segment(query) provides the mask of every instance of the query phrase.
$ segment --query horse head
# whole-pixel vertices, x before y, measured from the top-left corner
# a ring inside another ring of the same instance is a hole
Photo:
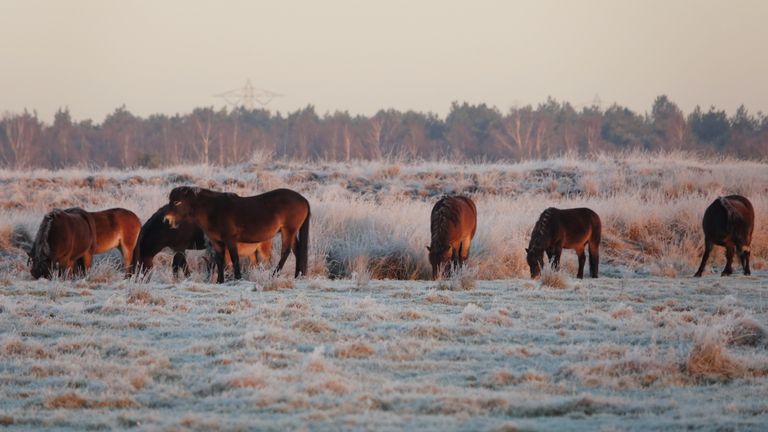
[[[530,268],[531,276],[534,279],[538,278],[544,265],[543,255],[544,253],[543,249],[533,246],[528,246],[530,247],[525,249],[526,253],[526,260]]]
[[[164,216],[163,221],[168,224],[174,229],[178,228],[180,221],[190,218],[194,205],[196,199],[200,192],[200,188],[184,186],[173,188],[169,196],[169,204]]]

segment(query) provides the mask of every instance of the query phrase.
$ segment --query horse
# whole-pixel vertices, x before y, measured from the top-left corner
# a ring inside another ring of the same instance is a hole
[[[206,238],[202,229],[193,223],[183,220],[179,221],[177,228],[172,228],[164,220],[165,214],[170,207],[166,205],[156,211],[144,224],[141,228],[137,247],[134,251],[133,266],[138,266],[144,271],[152,270],[154,257],[165,248],[170,248],[174,253],[172,264],[173,273],[176,278],[181,271],[187,278],[190,273],[185,254],[185,250],[206,250],[210,248],[211,244]],[[268,265],[271,260],[272,239],[255,244],[245,243],[238,243],[238,255],[243,256],[251,256],[254,262],[264,261]],[[210,273],[213,263],[211,260],[208,267]],[[226,257],[227,265],[229,265],[230,258]]]
[[[525,249],[527,262],[530,268],[531,277],[535,279],[540,276],[541,271],[544,266],[543,255],[545,251],[553,269],[558,269],[561,255],[563,249],[572,249],[577,252],[579,265],[576,278],[583,279],[586,257],[584,248],[588,246],[590,275],[593,279],[598,277],[599,254],[599,246],[601,239],[601,221],[598,215],[592,210],[588,208],[560,209],[550,207],[543,211],[533,228],[528,248]]]
[[[475,234],[477,226],[477,212],[475,204],[470,198],[462,196],[447,196],[440,199],[434,206],[431,213],[431,244],[427,247],[430,263],[432,267],[432,280],[437,279],[441,265],[447,274],[448,268],[445,264],[450,262],[454,268],[459,269],[469,256],[472,240]]]
[[[97,233],[96,224],[92,215],[80,208],[54,209],[43,217],[31,249],[28,253],[31,265],[30,270],[31,276],[36,279],[42,277],[51,278],[55,271],[57,275],[64,276],[73,275],[80,270],[85,271],[91,268],[92,258],[97,249]]]
[[[719,197],[710,204],[705,211],[702,223],[705,239],[705,247],[700,266],[693,277],[701,277],[713,246],[717,245],[726,247],[726,266],[720,276],[725,276],[733,274],[732,261],[734,256],[737,252],[745,275],[751,275],[749,264],[750,254],[750,247],[754,225],[754,208],[748,199],[739,195],[731,195],[723,197]]]
[[[237,243],[258,243],[270,240],[279,232],[282,240],[280,259],[273,275],[280,272],[292,250],[296,258],[296,267],[294,277],[307,274],[309,237],[310,209],[309,203],[300,193],[287,189],[278,189],[255,196],[241,197],[233,193],[224,193],[196,187],[181,186],[173,189],[169,195],[169,206],[163,218],[173,227],[177,227],[181,221],[186,220],[199,226],[211,242],[216,253],[216,262],[218,269],[217,282],[222,283],[224,279],[224,255],[229,254],[231,259],[235,278],[240,280],[241,276],[237,247]]]
[[[126,209],[120,208],[113,208],[108,210],[93,212],[89,212],[93,218],[96,228],[96,254],[103,253],[115,248],[119,248],[121,252],[125,271],[130,275],[133,271],[133,256],[140,232],[141,228],[141,224],[140,220],[136,214]]]

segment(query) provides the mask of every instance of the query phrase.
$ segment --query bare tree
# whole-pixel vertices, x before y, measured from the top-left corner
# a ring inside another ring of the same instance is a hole
[[[4,128],[7,136],[9,154],[3,154],[4,161],[8,164],[12,164],[16,168],[26,168],[30,166],[33,156],[33,143],[40,130],[40,125],[36,115],[31,115],[25,110],[23,114],[14,115],[6,112],[3,117]]]

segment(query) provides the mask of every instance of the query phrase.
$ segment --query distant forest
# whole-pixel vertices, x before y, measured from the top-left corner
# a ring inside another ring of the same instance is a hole
[[[13,168],[61,168],[75,166],[102,167],[157,167],[187,163],[197,163],[226,165],[247,161],[254,152],[268,153],[277,158],[338,161],[387,158],[410,159],[516,160],[545,158],[565,153],[586,154],[637,149],[652,151],[684,150],[760,160],[768,156],[768,117],[761,113],[751,114],[742,106],[730,117],[722,110],[712,107],[705,111],[698,107],[686,116],[667,96],[658,96],[649,113],[639,114],[617,104],[603,110],[598,106],[576,107],[550,98],[537,106],[516,107],[504,112],[484,104],[453,103],[447,117],[412,111],[382,110],[372,116],[352,116],[345,111],[319,115],[311,105],[286,115],[262,109],[196,108],[189,114],[136,116],[124,107],[118,108],[100,124],[87,120],[75,122],[67,109],[57,111],[52,125],[42,122],[35,112],[5,113],[0,121],[0,165]]]

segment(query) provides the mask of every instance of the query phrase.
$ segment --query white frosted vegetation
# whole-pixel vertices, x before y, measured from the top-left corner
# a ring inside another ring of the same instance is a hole
[[[309,425],[318,430],[414,428],[493,429],[514,425],[519,428],[584,430],[693,428],[758,429],[768,421],[768,406],[763,396],[768,388],[768,349],[764,324],[768,319],[764,276],[721,278],[714,276],[698,279],[639,278],[572,281],[569,288],[555,288],[521,279],[478,281],[472,290],[437,290],[437,283],[412,281],[372,281],[362,289],[352,281],[299,280],[292,289],[254,291],[250,281],[217,285],[189,281],[173,285],[120,282],[107,284],[85,281],[20,281],[0,288],[0,404],[4,421],[20,429],[51,427],[57,429],[115,428],[139,425],[143,428],[300,429]]]
[[[166,202],[169,189],[180,184],[192,184],[249,195],[280,187],[294,188],[309,198],[312,207],[310,273],[319,276],[419,279],[430,276],[425,247],[429,241],[429,212],[436,199],[443,193],[468,193],[478,205],[478,229],[469,263],[480,280],[525,276],[528,270],[524,257],[530,231],[538,215],[548,206],[566,207],[589,206],[598,212],[603,220],[602,274],[615,276],[640,275],[686,276],[696,269],[703,242],[700,223],[705,207],[719,195],[739,193],[752,199],[757,216],[752,252],[755,269],[765,268],[768,245],[768,164],[756,162],[701,159],[684,154],[651,155],[630,154],[623,156],[600,156],[586,160],[572,157],[512,164],[496,163],[481,164],[446,162],[399,163],[394,161],[343,163],[308,163],[272,161],[262,156],[237,167],[184,166],[159,170],[116,171],[112,170],[18,171],[0,170],[0,180],[5,186],[0,192],[0,249],[17,254],[19,232],[32,237],[43,214],[53,207],[79,206],[93,210],[116,206],[128,207],[144,219]],[[576,259],[572,252],[564,252],[563,266],[574,274]],[[710,266],[723,268],[723,251],[717,248]]]
[[[712,429],[762,430],[768,422],[768,283],[768,165],[756,162],[699,159],[682,154],[656,155],[632,154],[620,157],[564,158],[515,164],[466,164],[443,162],[296,163],[257,158],[248,164],[226,168],[192,166],[140,171],[0,171],[0,323],[0,424],[23,430],[40,427],[61,430],[132,428],[155,430],[275,429],[585,430]],[[251,268],[243,281],[218,285],[208,284],[200,251],[187,253],[193,274],[182,282],[173,280],[168,252],[156,257],[156,270],[147,278],[123,279],[117,256],[101,255],[83,280],[30,281],[22,248],[51,206],[79,206],[94,210],[115,206],[127,207],[145,219],[166,202],[169,189],[180,184],[192,184],[249,195],[279,187],[295,188],[311,201],[310,277],[293,281],[291,257],[282,277],[272,278],[268,269]],[[540,212],[547,207],[590,206],[602,216],[601,279],[575,280],[576,256],[564,250],[561,272],[545,271],[540,281],[530,281],[524,255],[529,233]],[[718,194],[742,193],[751,199],[758,214],[752,249],[754,276],[718,277],[725,261],[721,250],[712,256],[706,277],[692,280],[702,250],[701,215]],[[470,193],[477,202],[479,223],[468,267],[441,282],[385,280],[381,278],[422,279],[430,275],[425,246],[429,243],[429,212],[440,193]]]

